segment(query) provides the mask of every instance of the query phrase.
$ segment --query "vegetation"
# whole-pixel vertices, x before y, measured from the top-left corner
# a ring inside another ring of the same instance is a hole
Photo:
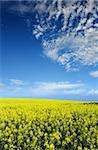
[[[62,101],[54,100],[56,101],[50,100],[41,100],[19,99],[0,99],[0,150],[98,150],[98,105],[94,104],[88,104],[88,103],[84,105],[84,103],[69,101]]]

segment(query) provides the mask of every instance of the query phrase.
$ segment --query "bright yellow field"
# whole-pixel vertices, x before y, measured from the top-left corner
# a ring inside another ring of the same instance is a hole
[[[55,150],[98,150],[98,105],[96,104],[86,104],[78,102],[72,101],[55,100],[41,99],[0,99],[0,150]]]

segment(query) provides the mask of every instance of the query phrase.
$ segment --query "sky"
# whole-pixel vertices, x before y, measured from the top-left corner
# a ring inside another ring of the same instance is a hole
[[[61,99],[66,99],[86,101],[98,101],[98,0],[49,0],[30,0],[26,1],[19,0],[15,1],[0,1],[1,5],[0,36],[0,51],[1,55],[0,62],[0,97],[29,97],[38,98]]]

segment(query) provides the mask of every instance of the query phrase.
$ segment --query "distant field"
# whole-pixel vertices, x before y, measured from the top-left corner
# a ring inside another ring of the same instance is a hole
[[[98,105],[89,103],[83,103],[74,101],[70,101],[41,99],[29,99],[9,98],[7,99],[0,99],[0,150],[98,150]]]

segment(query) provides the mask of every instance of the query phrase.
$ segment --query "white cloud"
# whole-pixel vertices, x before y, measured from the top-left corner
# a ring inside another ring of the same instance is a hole
[[[78,2],[76,6],[75,1],[69,1],[71,2],[65,1],[67,6],[62,7],[62,1],[56,0],[47,8],[46,13],[49,12],[49,16],[45,19],[42,15],[40,20],[39,21],[38,25],[35,26],[35,32],[39,27],[39,25],[41,25],[43,29],[41,29],[41,33],[37,33],[37,31],[35,35],[38,39],[39,38],[41,34],[42,38],[42,41],[44,50],[44,54],[48,57],[64,66],[67,71],[74,70],[78,70],[78,64],[86,66],[95,65],[98,61],[98,29],[97,27],[98,23],[94,23],[94,22],[97,18],[98,17],[96,13],[97,5],[95,5],[95,0],[88,0],[87,4],[83,5],[81,1],[77,1]],[[56,23],[56,22],[62,13],[63,19],[62,26],[59,30]],[[77,20],[74,20],[80,17],[79,23],[75,26],[75,22],[73,27],[73,21],[77,22]],[[58,4],[57,9],[55,9],[55,5],[56,1]],[[54,21],[54,25],[51,25],[51,20],[53,19]],[[92,8],[95,7],[95,9]],[[74,10],[78,9],[77,10],[77,11]]]
[[[82,97],[95,96],[96,99],[98,95],[98,90],[97,89],[88,89],[86,86],[82,81],[77,81],[77,82],[72,83],[67,81],[67,82],[64,82],[64,81],[59,81],[59,82],[34,82],[34,83],[29,83],[29,84],[22,84],[25,83],[25,82],[22,83],[22,82],[20,82],[21,80],[16,81],[15,79],[12,79],[12,82],[11,81],[6,84],[6,87],[5,84],[2,83],[0,83],[0,96],[5,95],[5,96],[19,96],[20,97],[22,96],[24,97],[24,96],[29,96],[29,97],[32,96],[32,97],[53,97],[53,96],[60,97],[60,96],[77,96],[77,95],[82,98]],[[20,86],[20,85],[23,85],[23,86]],[[13,81],[13,80],[15,80],[15,81]],[[11,84],[10,83],[11,82]]]
[[[37,39],[41,38],[42,44],[44,50],[44,54],[51,59],[62,65],[68,71],[75,71],[79,70],[79,66],[83,65],[86,66],[96,65],[98,62],[98,12],[98,4],[97,0],[91,0],[85,1],[79,0],[55,0],[51,1],[45,0],[34,0],[26,1],[25,3],[21,0],[20,0],[17,6],[16,5],[11,8],[12,9],[21,13],[22,14],[26,14],[26,13],[30,14],[35,13],[35,18],[28,18],[35,21],[33,22],[37,22],[31,25],[34,27],[32,32],[34,36],[35,34],[36,39]],[[58,22],[59,19],[59,24]]]
[[[0,83],[0,89],[3,89],[6,85],[4,83]]]
[[[98,90],[94,89],[91,90],[87,93],[90,95],[94,95],[92,96],[96,95],[94,96],[98,95]]]
[[[54,96],[71,95],[78,95],[83,93],[83,92],[82,88],[83,90],[84,84],[82,82],[78,82],[78,81],[74,83],[59,81],[61,82],[35,82],[32,84],[33,83],[28,84],[24,84],[24,82],[22,80],[10,79],[10,82],[8,82],[6,88],[4,88],[3,87],[4,85],[0,83],[0,88],[3,88],[3,93],[1,93],[9,96],[24,96],[41,97],[45,97],[50,96],[48,97]],[[19,86],[22,85],[24,86]],[[10,83],[11,81],[11,85]]]
[[[24,85],[24,81],[23,80],[11,79],[10,80],[11,84],[14,85],[19,86]]]
[[[60,90],[65,89],[78,88],[84,85],[81,83],[76,83],[62,82],[40,82],[36,84],[38,87],[42,87],[44,89],[51,90],[49,89],[54,90]]]
[[[96,71],[94,71],[90,72],[90,76],[95,77],[93,78],[98,78],[98,70]]]
[[[26,1],[25,5],[22,1],[23,0],[19,0],[19,2],[18,0],[16,5],[16,3],[14,4],[13,2],[9,9],[13,11],[16,11],[20,13],[21,14],[29,13],[33,12],[33,7],[31,2],[30,1]],[[8,0],[8,1],[9,1],[10,0]]]
[[[53,95],[60,95],[64,94],[62,95],[67,94],[76,94],[76,95],[82,92],[83,91],[79,89],[84,85],[81,83],[76,83],[62,82],[38,82],[40,83],[36,83],[32,86],[31,90],[33,97],[34,95],[39,96],[37,95],[42,96],[50,95],[48,96]]]
[[[75,89],[77,90],[68,90],[64,91],[64,94],[70,95],[68,94],[75,95],[79,95],[84,93],[84,90],[80,89]]]

